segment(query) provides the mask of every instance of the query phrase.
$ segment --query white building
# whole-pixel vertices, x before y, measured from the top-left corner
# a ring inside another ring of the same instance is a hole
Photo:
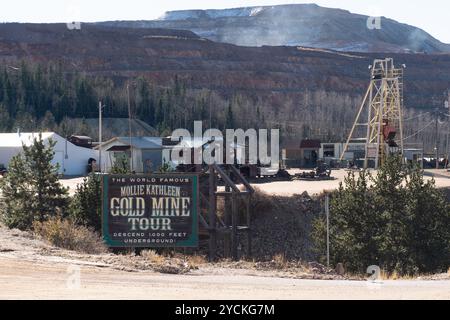
[[[340,158],[345,147],[345,143],[321,143],[321,147],[319,151],[319,159],[325,159],[329,158],[332,159],[338,159]],[[350,143],[347,150],[344,155],[344,160],[353,160],[359,158],[363,158],[365,155],[365,143]]]
[[[345,143],[322,143],[319,153],[319,158],[325,160],[328,164],[331,161],[337,161],[341,156],[345,147]],[[343,160],[350,160],[365,159],[365,143],[350,143],[347,150],[344,154]],[[415,147],[407,148],[405,145],[404,152],[404,160],[408,162],[417,162],[423,165],[423,148],[417,148],[417,144],[408,144]]]
[[[163,163],[163,147],[162,138],[158,137],[131,137],[116,137],[108,141],[103,142],[101,146],[102,158],[102,168],[103,172],[109,172],[116,162],[122,158],[126,159],[128,163],[132,162],[130,168],[137,173],[148,173],[157,171]],[[99,147],[95,147],[98,153]]]
[[[48,144],[49,138],[56,142],[54,149],[55,154],[53,160],[53,164],[59,164],[59,173],[70,176],[86,175],[87,171],[88,160],[91,158],[98,160],[98,151],[92,149],[80,147],[73,144],[66,139],[53,132],[42,132],[42,138],[45,144]],[[12,157],[22,152],[22,145],[28,146],[32,145],[34,138],[39,139],[39,133],[0,133],[0,165],[3,165],[7,168]]]

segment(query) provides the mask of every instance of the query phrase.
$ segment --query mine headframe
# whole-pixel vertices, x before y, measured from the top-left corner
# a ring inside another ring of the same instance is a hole
[[[371,71],[371,78],[370,83],[356,117],[341,156],[341,160],[343,160],[350,144],[357,141],[365,144],[365,149],[364,168],[371,166],[377,168],[384,162],[387,156],[394,154],[403,155],[403,68],[396,68],[392,58],[387,58],[383,60],[378,59],[369,67]]]

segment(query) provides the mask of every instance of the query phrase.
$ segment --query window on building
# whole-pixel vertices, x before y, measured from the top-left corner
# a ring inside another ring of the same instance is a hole
[[[332,145],[324,145],[323,150],[323,156],[325,157],[329,157],[334,158],[335,156],[335,150],[334,145],[330,144]]]

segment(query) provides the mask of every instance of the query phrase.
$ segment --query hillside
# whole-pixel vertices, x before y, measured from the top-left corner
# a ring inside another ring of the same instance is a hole
[[[405,79],[405,102],[409,110],[431,108],[441,105],[442,94],[450,85],[450,54],[388,54],[346,53],[301,47],[242,47],[203,39],[188,31],[156,29],[138,29],[116,28],[83,24],[81,30],[68,30],[64,24],[0,24],[0,64],[12,75],[16,74],[22,60],[44,64],[57,62],[67,76],[78,73],[88,76],[108,78],[121,87],[126,79],[142,77],[157,87],[173,87],[176,81],[181,82],[188,94],[212,106],[214,114],[223,114],[230,100],[234,104],[237,125],[253,125],[257,112],[262,113],[267,125],[281,124],[285,134],[300,137],[328,134],[332,131],[334,137],[341,139],[346,135],[353,120],[355,112],[367,87],[369,79],[368,65],[376,58],[393,57],[398,64],[406,64]],[[76,117],[91,117],[96,115],[96,102],[83,107]],[[103,88],[90,101],[104,98]],[[407,130],[406,135],[414,131],[421,123],[417,122]],[[113,104],[127,111],[123,99]],[[123,94],[123,89],[111,87],[110,91]],[[184,122],[190,122],[194,116],[184,117]],[[182,122],[178,119],[172,125],[181,126]],[[69,114],[68,110],[59,110],[60,114]],[[187,100],[181,104],[187,103],[190,109],[191,100]],[[37,114],[44,115],[45,109]],[[157,127],[155,123],[149,122],[152,126]],[[112,118],[118,115],[108,114]]]
[[[343,51],[366,52],[394,52],[398,53],[417,52],[450,52],[450,45],[442,43],[421,29],[386,18],[382,17],[380,30],[368,30],[367,25],[367,16],[352,13],[346,10],[325,8],[314,4],[296,4],[290,5],[251,7],[217,10],[196,10],[170,11],[158,20],[148,21],[112,21],[100,23],[107,26],[141,28],[161,28],[189,30],[204,38],[218,42],[223,42],[246,46],[281,46],[285,45],[294,46],[305,46]]]

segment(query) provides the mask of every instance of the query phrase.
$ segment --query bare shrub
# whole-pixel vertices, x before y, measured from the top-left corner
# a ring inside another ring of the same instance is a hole
[[[276,254],[273,258],[273,260],[272,260],[277,268],[283,269],[287,267],[288,263],[288,262],[283,254]]]
[[[198,254],[195,254],[191,255],[184,255],[181,257],[180,258],[181,260],[186,262],[190,268],[197,269],[201,266],[208,263],[206,256]]]
[[[94,254],[105,253],[107,249],[98,234],[94,232],[94,231],[83,226],[76,225],[71,219],[62,219],[58,217],[55,217],[43,222],[33,222],[33,228],[35,233],[53,245],[58,247],[85,253]]]
[[[157,264],[164,264],[166,260],[164,256],[158,254],[156,251],[152,250],[142,250],[140,254],[142,257],[152,263]]]

